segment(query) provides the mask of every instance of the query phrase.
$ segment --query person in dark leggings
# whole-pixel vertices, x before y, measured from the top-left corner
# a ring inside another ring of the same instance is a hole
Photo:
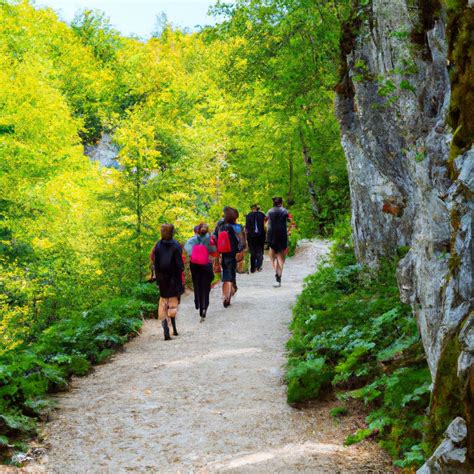
[[[266,235],[265,232],[265,225],[266,217],[264,213],[259,210],[259,205],[255,204],[251,208],[252,211],[246,217],[246,232],[248,245],[250,253],[250,269],[251,273],[262,270],[264,255],[264,247]]]
[[[196,309],[198,310],[201,318],[201,322],[204,322],[209,305],[209,297],[212,283],[214,276],[212,263],[209,256],[217,251],[214,242],[209,233],[209,228],[207,224],[200,224],[197,228],[196,235],[187,241],[185,245],[185,249],[190,258],[190,266],[194,291],[194,300]],[[199,249],[194,247],[199,245]],[[200,253],[198,256],[198,250]]]

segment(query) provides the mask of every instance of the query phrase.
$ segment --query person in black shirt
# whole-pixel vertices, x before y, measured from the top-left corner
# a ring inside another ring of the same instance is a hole
[[[283,269],[288,248],[288,235],[287,224],[291,219],[288,210],[283,207],[283,201],[281,197],[273,197],[273,203],[274,207],[268,211],[267,216],[268,221],[267,232],[267,241],[269,248],[269,256],[275,271],[275,275],[276,283],[273,287],[280,287]]]
[[[265,239],[266,235],[265,230],[265,225],[266,217],[257,204],[251,206],[251,211],[246,217],[246,226],[245,224],[248,245],[250,253],[250,269],[251,273],[262,270]]]

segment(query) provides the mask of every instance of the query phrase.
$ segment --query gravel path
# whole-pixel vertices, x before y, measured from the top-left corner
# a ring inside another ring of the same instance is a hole
[[[183,298],[178,321],[179,336],[168,342],[163,341],[161,328],[156,320],[146,321],[141,336],[131,342],[107,364],[97,367],[91,376],[73,379],[71,391],[58,395],[59,408],[44,429],[45,444],[50,448],[40,467],[47,472],[67,473],[178,472],[344,472],[392,472],[386,457],[374,443],[366,442],[346,449],[341,443],[359,421],[357,417],[345,417],[339,424],[330,418],[329,411],[336,403],[332,401],[314,403],[306,409],[296,409],[286,405],[282,366],[285,362],[284,346],[288,336],[287,326],[291,317],[291,306],[302,287],[302,279],[314,270],[316,262],[327,252],[327,243],[322,241],[304,242],[297,255],[286,263],[282,288],[272,289],[273,275],[268,260],[262,273],[238,276],[239,291],[230,308],[223,309],[220,298],[220,289],[213,289],[207,321],[201,325],[190,294]]]

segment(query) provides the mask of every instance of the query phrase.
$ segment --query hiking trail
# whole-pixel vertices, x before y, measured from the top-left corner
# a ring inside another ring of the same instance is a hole
[[[391,472],[389,460],[376,444],[367,441],[350,447],[343,447],[344,438],[361,425],[362,415],[349,415],[336,422],[328,413],[339,402],[331,400],[311,403],[304,409],[291,408],[286,402],[286,387],[283,381],[286,343],[292,306],[301,290],[304,277],[313,272],[317,263],[327,252],[329,243],[313,239],[302,243],[295,257],[287,260],[281,288],[273,288],[274,276],[267,257],[263,272],[250,275],[238,275],[239,291],[228,309],[223,309],[219,288],[212,289],[207,320],[201,324],[190,291],[183,298],[177,322],[179,336],[165,343],[158,320],[145,320],[141,335],[129,343],[107,363],[99,366],[87,377],[73,379],[70,390],[56,396],[59,408],[42,430],[47,453],[35,468],[46,472],[69,473],[100,472],[256,472]]]

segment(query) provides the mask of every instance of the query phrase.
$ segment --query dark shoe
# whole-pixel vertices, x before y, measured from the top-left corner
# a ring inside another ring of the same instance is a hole
[[[171,340],[169,328],[167,322],[167,320],[163,320],[162,323],[162,325],[164,333],[164,340]]]
[[[178,336],[179,335],[177,331],[175,318],[171,318],[172,325],[173,329],[173,334],[174,336]]]
[[[256,269],[252,269],[251,268],[250,273],[255,273],[256,271]]]
[[[263,268],[261,267],[257,269],[257,272],[259,272],[263,271]]]
[[[224,308],[228,308],[226,307],[230,306],[230,301],[226,299],[224,299],[223,304]]]

